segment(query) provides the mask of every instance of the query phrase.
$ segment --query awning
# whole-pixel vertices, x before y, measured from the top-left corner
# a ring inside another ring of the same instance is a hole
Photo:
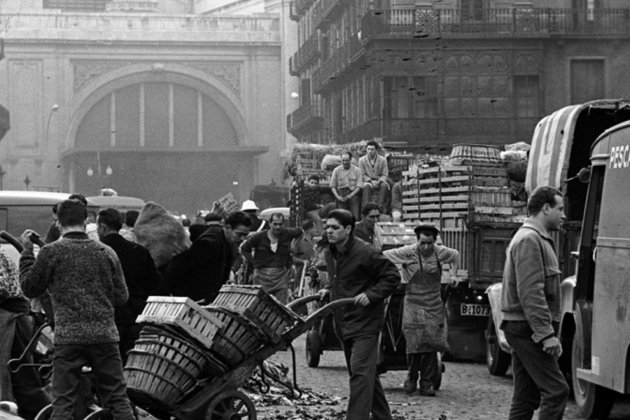
[[[0,140],[1,140],[9,129],[10,127],[10,115],[8,110],[0,105]]]

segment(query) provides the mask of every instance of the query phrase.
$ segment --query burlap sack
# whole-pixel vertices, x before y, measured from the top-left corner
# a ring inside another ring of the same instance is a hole
[[[161,266],[168,262],[173,256],[183,251],[189,247],[191,243],[184,227],[173,216],[169,214],[165,208],[155,202],[149,201],[145,205],[141,211],[136,222],[134,229],[137,238],[137,242],[148,249],[157,267]]]

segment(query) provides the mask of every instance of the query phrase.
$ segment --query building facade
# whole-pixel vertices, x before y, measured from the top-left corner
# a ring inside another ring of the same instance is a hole
[[[536,124],[541,117],[564,105],[602,98],[630,96],[627,69],[630,64],[630,5],[624,0],[396,0],[293,0],[291,17],[298,23],[298,49],[290,59],[291,73],[300,78],[300,107],[286,117],[289,131],[304,142],[339,143],[376,138],[388,144],[419,151],[462,143],[505,144],[521,141],[529,142]]]
[[[281,179],[281,153],[286,147],[284,97],[284,61],[282,57],[280,17],[277,13],[258,13],[249,16],[214,13],[217,4],[207,1],[146,0],[140,1],[106,0],[56,0],[22,1],[0,0],[0,37],[4,39],[5,58],[0,63],[0,102],[11,111],[11,127],[0,145],[0,163],[4,169],[4,189],[58,190],[96,195],[101,187],[112,187],[121,195],[136,196],[161,203],[170,210],[188,213],[211,206],[213,201],[230,192],[241,200],[247,199],[253,185]]]

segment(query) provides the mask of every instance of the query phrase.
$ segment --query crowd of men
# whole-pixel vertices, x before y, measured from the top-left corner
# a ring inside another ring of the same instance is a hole
[[[363,220],[358,222],[354,211],[363,178],[344,159],[333,189],[340,208],[330,209],[323,219],[305,221],[301,228],[286,227],[283,213],[273,213],[268,222],[258,219],[256,204],[248,200],[239,211],[227,214],[216,205],[201,228],[190,229],[193,244],[157,267],[149,249],[122,236],[123,216],[113,208],[100,211],[96,220],[97,241],[86,234],[87,209],[84,197],[77,196],[55,205],[54,226],[58,231],[35,257],[33,250],[33,232],[28,230],[20,237],[24,248],[17,268],[0,253],[0,321],[12,326],[12,345],[0,347],[0,351],[20,354],[32,329],[27,317],[29,310],[28,299],[48,294],[53,305],[49,317],[55,334],[51,399],[33,374],[12,375],[14,396],[20,406],[20,414],[28,419],[52,400],[52,420],[72,418],[78,408],[82,366],[91,365],[101,401],[115,419],[134,419],[123,376],[124,361],[140,331],[134,321],[150,294],[186,296],[209,304],[237,269],[245,273],[245,279],[259,285],[282,303],[288,303],[293,264],[304,264],[315,255],[314,243],[319,222],[327,246],[318,248],[330,280],[318,293],[333,300],[351,298],[353,304],[333,315],[336,334],[342,345],[350,378],[347,420],[390,420],[392,416],[377,373],[378,340],[385,320],[385,301],[402,282],[396,264],[405,265],[410,276],[406,284],[402,324],[408,359],[408,375],[404,385],[405,392],[433,398],[438,353],[447,349],[444,309],[440,293],[442,265],[448,263],[456,273],[460,252],[437,243],[439,232],[434,225],[419,224],[415,229],[417,243],[381,253],[372,246],[375,222],[381,217],[381,205],[368,202],[362,207]],[[558,279],[557,260],[548,232],[559,228],[564,217],[561,192],[543,186],[531,195],[528,206],[530,217],[515,236],[508,249],[503,288],[504,332],[513,349],[515,391],[510,414],[511,419],[529,418],[538,406],[547,418],[561,418],[569,391],[556,361],[563,350],[556,334]],[[369,188],[381,194],[388,189],[382,162],[368,144],[368,154],[362,164],[370,171]]]

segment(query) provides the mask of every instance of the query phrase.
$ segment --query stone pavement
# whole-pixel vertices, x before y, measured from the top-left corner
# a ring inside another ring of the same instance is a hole
[[[445,362],[446,367],[441,388],[436,397],[422,397],[417,394],[407,396],[401,388],[406,375],[405,371],[390,371],[380,376],[393,413],[399,418],[414,420],[494,420],[507,418],[512,392],[512,376],[498,377],[490,375],[484,364],[460,362]],[[294,341],[298,368],[298,385],[311,387],[314,391],[327,393],[340,398],[339,406],[303,407],[309,413],[322,413],[322,419],[341,419],[347,403],[348,387],[348,379],[343,356],[341,351],[328,351],[323,354],[318,368],[309,368],[305,362],[304,336]],[[295,414],[296,407],[286,406],[262,407],[258,409],[258,418],[265,420],[275,420],[283,418],[299,419],[301,417],[289,417],[288,414]],[[617,420],[630,419],[630,405],[626,402],[615,406],[611,418]],[[563,418],[567,420],[575,420],[580,419],[575,405],[571,400]],[[270,360],[291,365],[290,351],[275,354]]]

